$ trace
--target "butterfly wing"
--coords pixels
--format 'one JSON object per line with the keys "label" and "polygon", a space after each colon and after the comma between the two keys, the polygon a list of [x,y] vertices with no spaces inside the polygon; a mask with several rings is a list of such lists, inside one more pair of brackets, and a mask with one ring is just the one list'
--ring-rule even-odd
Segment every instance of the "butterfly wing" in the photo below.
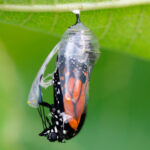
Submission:
{"label": "butterfly wing", "polygon": [[60,64],[59,71],[60,77],[60,81],[63,97],[64,110],[67,117],[68,115],[69,117],[68,122],[71,127],[75,130],[76,130],[80,122],[81,117],[83,112],[84,112],[86,105],[87,98],[88,92],[88,86],[89,82],[88,70],[87,66],[83,63],[80,63],[77,58],[68,58],[62,57],[60,58],[62,63]]}

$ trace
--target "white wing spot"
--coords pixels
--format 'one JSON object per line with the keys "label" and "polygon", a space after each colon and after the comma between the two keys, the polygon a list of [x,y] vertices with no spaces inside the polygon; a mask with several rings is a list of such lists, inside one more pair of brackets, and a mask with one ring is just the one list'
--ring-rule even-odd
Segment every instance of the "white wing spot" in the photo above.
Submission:
{"label": "white wing spot", "polygon": [[54,132],[53,128],[52,130],[51,128],[51,132]]}
{"label": "white wing spot", "polygon": [[57,110],[57,113],[60,114],[60,110]]}
{"label": "white wing spot", "polygon": [[56,125],[54,128],[56,134],[58,131]]}
{"label": "white wing spot", "polygon": [[56,125],[59,125],[59,123],[60,122],[56,121]]}
{"label": "white wing spot", "polygon": [[58,94],[60,94],[60,90],[58,88],[57,93]]}
{"label": "white wing spot", "polygon": [[63,130],[63,134],[66,134],[68,132],[65,130]]}

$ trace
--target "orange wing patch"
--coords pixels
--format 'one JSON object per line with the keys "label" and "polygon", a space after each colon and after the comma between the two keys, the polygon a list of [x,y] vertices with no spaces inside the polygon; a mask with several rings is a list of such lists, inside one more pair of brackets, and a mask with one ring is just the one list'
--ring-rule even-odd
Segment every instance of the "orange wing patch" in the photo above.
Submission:
{"label": "orange wing patch", "polygon": [[81,88],[81,84],[82,84],[80,80],[78,79],[75,84],[75,86],[73,92],[73,98],[74,102],[78,102],[77,101],[80,95]]}
{"label": "orange wing patch", "polygon": [[69,80],[68,84],[69,92],[72,93],[73,91],[74,82],[74,78],[72,76]]}
{"label": "orange wing patch", "polygon": [[73,115],[74,117],[74,109],[73,104],[71,100],[72,99],[66,99],[65,97],[64,101],[64,105],[65,111],[66,114],[72,117]]}
{"label": "orange wing patch", "polygon": [[[88,87],[88,80],[86,80],[85,84],[82,83],[80,79],[78,79],[75,81],[73,77],[70,77],[69,81],[68,79],[68,85],[65,86],[69,88],[65,88],[69,90],[67,92],[67,90],[65,91],[64,100],[64,105],[65,113],[71,117],[71,118],[68,119],[68,122],[72,129],[73,128],[75,130],[77,129],[80,122],[81,116],[84,110],[85,106],[86,90],[87,92],[86,87]],[[89,74],[85,73],[86,79],[88,79],[88,75]]]}
{"label": "orange wing patch", "polygon": [[81,95],[80,95],[76,108],[77,116],[80,116],[82,113],[84,109],[85,103],[85,86],[83,83],[82,88]]}

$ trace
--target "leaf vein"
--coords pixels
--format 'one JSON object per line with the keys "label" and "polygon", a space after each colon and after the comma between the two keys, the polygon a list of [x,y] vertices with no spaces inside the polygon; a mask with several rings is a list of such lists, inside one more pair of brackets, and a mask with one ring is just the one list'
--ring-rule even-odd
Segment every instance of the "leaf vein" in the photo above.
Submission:
{"label": "leaf vein", "polygon": [[135,28],[135,32],[131,38],[128,45],[127,46],[126,51],[128,51],[130,49],[136,38],[138,33],[139,33],[139,30],[142,24],[142,20],[144,15],[144,9],[142,9],[141,13],[140,13],[138,21]]}
{"label": "leaf vein", "polygon": [[52,32],[53,31],[58,19],[58,14],[56,12],[55,17],[53,23],[51,27],[50,32]]}
{"label": "leaf vein", "polygon": [[33,13],[29,14],[27,18],[23,20],[21,24],[19,25],[23,25],[22,26],[31,20],[31,19],[33,15]]}
{"label": "leaf vein", "polygon": [[100,40],[104,38],[104,37],[107,33],[108,32],[111,25],[112,19],[112,15],[113,17],[112,12],[111,10],[110,14],[107,25],[106,25],[103,33],[101,34],[100,39]]}

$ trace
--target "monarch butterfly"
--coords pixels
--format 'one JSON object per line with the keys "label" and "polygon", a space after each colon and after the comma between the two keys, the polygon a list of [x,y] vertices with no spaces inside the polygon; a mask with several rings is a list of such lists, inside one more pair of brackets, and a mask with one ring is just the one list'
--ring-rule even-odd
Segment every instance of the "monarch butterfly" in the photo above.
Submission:
{"label": "monarch butterfly", "polygon": [[[51,142],[55,141],[64,142],[78,134],[81,129],[85,120],[86,115],[88,95],[89,79],[92,69],[98,58],[99,54],[99,45],[97,39],[93,33],[85,26],[81,22],[79,17],[80,13],[79,11],[74,11],[77,19],[76,23],[67,29],[62,37],[61,41],[57,44],[48,56],[39,71],[32,85],[29,95],[28,104],[33,107],[38,109],[43,125],[44,130],[38,135],[45,136]],[[41,88],[43,87],[47,88],[49,86],[53,86],[54,94],[54,104],[49,104],[43,101],[42,96]],[[46,69],[47,65],[57,52],[56,68],[53,74],[50,74],[46,77],[43,76]],[[44,109],[46,107],[49,109],[51,114],[51,119],[46,115]],[[51,76],[53,80],[44,80],[50,76]]]}

